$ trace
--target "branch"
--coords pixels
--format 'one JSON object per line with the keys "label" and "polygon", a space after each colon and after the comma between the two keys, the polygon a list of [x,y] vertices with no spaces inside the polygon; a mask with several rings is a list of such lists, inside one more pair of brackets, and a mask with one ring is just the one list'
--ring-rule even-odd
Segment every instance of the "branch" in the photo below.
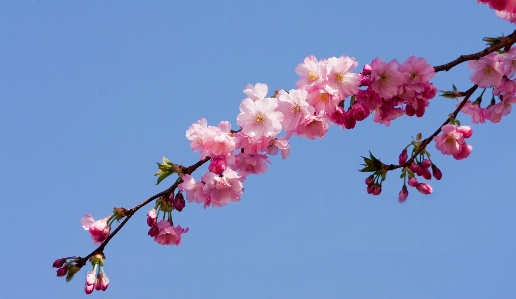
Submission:
{"label": "branch", "polygon": [[435,72],[444,71],[448,71],[452,68],[466,61],[472,60],[476,60],[502,48],[510,47],[512,44],[516,43],[516,29],[513,33],[506,37],[502,37],[499,39],[504,41],[476,53],[467,55],[462,55],[456,59],[448,63],[438,66],[434,67]]}

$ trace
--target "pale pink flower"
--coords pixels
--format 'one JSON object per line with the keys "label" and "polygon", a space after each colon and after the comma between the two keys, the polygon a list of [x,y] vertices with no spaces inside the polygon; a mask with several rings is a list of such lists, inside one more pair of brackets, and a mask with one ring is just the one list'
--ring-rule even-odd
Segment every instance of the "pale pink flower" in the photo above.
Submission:
{"label": "pale pink flower", "polygon": [[231,128],[231,124],[226,121],[220,122],[218,127],[214,127],[210,126],[209,133],[204,136],[203,139],[204,148],[206,149],[207,155],[213,158],[219,156],[230,156],[235,149],[235,141],[231,135],[230,137]]}
{"label": "pale pink flower", "polygon": [[306,118],[298,127],[295,133],[299,135],[313,140],[317,137],[322,139],[326,133],[329,127],[329,125],[325,119],[321,116],[313,115]]}
{"label": "pale pink flower", "polygon": [[82,218],[81,219],[81,223],[84,230],[89,230],[89,228],[95,221],[92,217],[92,215],[90,214],[84,214],[86,215]]}
{"label": "pale pink flower", "polygon": [[461,132],[457,132],[457,127],[451,124],[447,124],[441,127],[442,135],[436,136],[433,139],[436,144],[436,148],[441,151],[442,154],[454,155],[460,152],[461,146],[464,142],[463,134]]}
{"label": "pale pink flower", "polygon": [[300,77],[300,79],[296,82],[296,86],[301,89],[304,89],[309,91],[315,86],[322,83],[326,79],[327,73],[326,65],[326,61],[322,60],[321,62],[318,62],[316,57],[310,56],[305,58],[303,62],[298,65],[295,70]]}
{"label": "pale pink flower", "polygon": [[[237,141],[236,148],[242,149],[247,153],[258,153],[265,150],[268,146],[269,140],[275,138],[275,136],[267,137],[256,138],[252,138],[247,136],[241,132],[234,134],[234,136],[238,142]],[[232,164],[234,161],[228,161],[228,164]],[[229,160],[230,160],[234,157],[230,155]]]}
{"label": "pale pink flower", "polygon": [[327,65],[328,73],[326,86],[328,90],[339,94],[340,99],[344,99],[349,96],[356,94],[361,81],[361,76],[357,74],[351,72],[357,67],[358,63],[355,59],[347,56],[342,56],[338,58],[332,57],[327,60]]}
{"label": "pale pink flower", "polygon": [[307,101],[307,96],[308,94],[306,90],[290,90],[288,93],[283,90],[279,91],[277,96],[278,102],[278,106],[277,110],[283,114],[283,127],[287,132],[291,131],[295,131],[298,126],[307,117],[313,114],[315,110]]}
{"label": "pale pink flower", "polygon": [[109,235],[111,227],[108,224],[108,219],[110,218],[106,218],[99,220],[95,221],[90,214],[86,214],[81,220],[82,226],[85,230],[88,230],[93,240],[95,245],[98,245],[104,241]]}
{"label": "pale pink flower", "polygon": [[290,148],[288,140],[290,136],[289,137],[288,135],[283,137],[271,139],[268,144],[267,150],[267,154],[271,155],[275,155],[279,152],[281,152],[282,159],[285,159],[289,156],[290,152]]}
{"label": "pale pink flower", "polygon": [[502,117],[508,115],[512,110],[512,104],[516,103],[516,99],[513,94],[506,94],[502,101],[498,103],[487,108],[486,115],[486,119],[490,120],[491,122],[496,123],[500,121]]}
{"label": "pale pink flower", "polygon": [[283,121],[283,114],[280,112],[275,110],[278,104],[276,99],[272,98],[266,98],[262,100],[254,101],[248,98],[242,101],[240,108],[241,113],[237,117],[237,122],[240,127],[242,127],[242,133],[243,133],[252,138],[258,139],[262,137],[270,137],[279,133],[282,128],[281,122]]}
{"label": "pale pink flower", "polygon": [[459,152],[453,155],[453,157],[457,160],[461,160],[467,158],[471,154],[472,150],[472,146],[464,142],[461,146]]}
{"label": "pale pink flower", "polygon": [[249,174],[261,174],[266,172],[268,168],[267,164],[271,164],[266,155],[258,154],[250,154],[243,152],[245,153],[240,153],[235,156],[235,163],[232,168],[236,171],[239,171],[239,175],[246,176]]}
{"label": "pale pink flower", "polygon": [[207,201],[205,203],[205,207],[211,205],[215,208],[225,206],[231,201],[235,202],[240,200],[240,197],[243,193],[242,177],[233,170],[229,168],[222,174],[222,177],[211,172],[207,172],[201,177],[205,184],[203,188],[204,193],[207,197]]}
{"label": "pale pink flower", "polygon": [[187,228],[184,229],[179,225],[175,227],[168,221],[162,220],[157,223],[157,228],[159,229],[159,233],[154,237],[155,242],[162,245],[179,245],[181,242],[181,234],[186,233],[190,230]]}
{"label": "pale pink flower", "polygon": [[410,56],[407,60],[400,65],[399,70],[404,76],[404,83],[410,86],[417,84],[421,84],[429,82],[433,78],[435,74],[435,70],[431,65],[427,63],[426,59],[421,57]]}
{"label": "pale pink flower", "polygon": [[372,70],[370,87],[384,99],[387,100],[398,94],[399,89],[403,82],[403,74],[398,71],[399,64],[397,60],[393,60],[387,63],[383,62],[381,58],[377,57],[371,64]]}
{"label": "pale pink flower", "polygon": [[183,191],[186,191],[186,197],[189,202],[204,203],[205,207],[206,207],[208,201],[208,197],[204,193],[203,188],[205,184],[202,181],[198,182],[193,179],[190,174],[186,174],[182,176],[183,182],[178,185],[178,188]]}
{"label": "pale pink flower", "polygon": [[321,114],[325,113],[330,114],[334,112],[341,98],[330,93],[325,89],[319,88],[314,89],[308,94],[307,99],[308,102],[316,113]]}
{"label": "pale pink flower", "polygon": [[479,123],[485,123],[486,117],[485,117],[487,112],[485,108],[481,108],[480,106],[475,103],[469,102],[469,101],[465,103],[465,105],[461,108],[461,112],[462,112],[468,115],[472,116],[472,123],[476,124]]}
{"label": "pale pink flower", "polygon": [[405,110],[401,108],[391,108],[390,106],[386,105],[382,105],[382,106],[377,108],[375,112],[373,117],[373,121],[377,123],[383,124],[388,127],[389,126],[391,121],[405,114]]}
{"label": "pale pink flower", "polygon": [[196,123],[191,125],[186,132],[186,135],[187,139],[191,141],[190,145],[193,151],[196,152],[203,152],[204,148],[204,143],[203,138],[205,134],[206,134],[208,130],[207,123],[206,119],[202,118]]}
{"label": "pale pink flower", "polygon": [[502,77],[505,72],[503,63],[501,62],[502,56],[497,53],[491,53],[486,56],[482,57],[477,60],[472,60],[468,62],[468,66],[473,69],[473,73],[470,76],[470,80],[477,85],[482,88],[487,88],[492,86],[497,87],[501,86],[502,82]]}
{"label": "pale pink flower", "polygon": [[255,101],[259,100],[263,100],[267,95],[268,90],[268,86],[266,84],[258,83],[254,86],[252,84],[248,84],[244,90],[243,91],[251,100]]}

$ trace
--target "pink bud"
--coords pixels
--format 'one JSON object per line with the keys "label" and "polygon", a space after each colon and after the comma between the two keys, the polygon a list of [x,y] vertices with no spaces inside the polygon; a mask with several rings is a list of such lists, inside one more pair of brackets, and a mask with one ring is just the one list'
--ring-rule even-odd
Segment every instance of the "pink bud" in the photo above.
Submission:
{"label": "pink bud", "polygon": [[109,280],[106,274],[104,273],[102,273],[101,284],[101,290],[104,291],[108,288],[109,284]]}
{"label": "pink bud", "polygon": [[464,138],[469,138],[471,137],[473,132],[471,127],[469,126],[458,126],[456,129],[456,131],[462,133],[462,134]]}
{"label": "pink bud", "polygon": [[149,211],[147,215],[147,222],[148,226],[152,227],[153,226],[156,224],[157,214],[156,216],[156,211],[157,210],[153,209]]}
{"label": "pink bud", "polygon": [[420,183],[416,188],[420,193],[427,195],[432,193],[432,187],[428,184],[424,183]]}
{"label": "pink bud", "polygon": [[329,116],[330,121],[336,124],[341,126],[344,125],[345,120],[346,116],[345,114],[346,114],[342,107],[338,106],[335,111],[330,115]]}
{"label": "pink bud", "polygon": [[179,212],[181,212],[185,206],[185,202],[183,194],[180,191],[176,196],[173,203],[175,209]]}
{"label": "pink bud", "polygon": [[208,168],[211,172],[219,175],[223,173],[226,170],[227,164],[226,160],[227,159],[218,157],[218,158],[213,158],[209,165]]}
{"label": "pink bud", "polygon": [[372,185],[368,185],[367,189],[367,193],[370,194],[372,194],[374,190],[375,189],[374,184],[370,184]]}
{"label": "pink bud", "polygon": [[415,163],[411,163],[409,166],[409,169],[414,173],[417,171],[418,167]]}
{"label": "pink bud", "polygon": [[66,260],[67,259],[58,259],[54,261],[53,266],[55,268],[59,268],[63,266]]}
{"label": "pink bud", "polygon": [[426,108],[427,107],[422,106],[424,107],[418,108],[420,109],[415,110],[415,115],[418,117],[422,117],[424,115]]}
{"label": "pink bud", "polygon": [[372,176],[370,176],[366,178],[365,183],[365,184],[369,186],[370,185],[373,183],[374,179],[374,177]]}
{"label": "pink bud", "polygon": [[424,172],[424,168],[419,164],[415,165],[417,166],[415,173],[419,176],[422,176]]}
{"label": "pink bud", "polygon": [[410,178],[408,181],[409,186],[413,187],[417,187],[419,184],[418,180],[415,178]]}
{"label": "pink bud", "polygon": [[406,185],[403,185],[402,189],[399,193],[398,199],[399,203],[401,203],[405,202],[408,196],[408,191]]}
{"label": "pink bud", "polygon": [[427,168],[428,168],[433,164],[427,159],[423,160],[421,163],[422,167]]}
{"label": "pink bud", "polygon": [[91,285],[85,284],[84,290],[86,294],[90,294],[92,293],[94,289],[94,285],[92,283]]}
{"label": "pink bud", "polygon": [[89,285],[93,285],[95,283],[96,277],[96,272],[97,271],[93,270],[87,274],[86,279],[86,284]]}
{"label": "pink bud", "polygon": [[380,194],[382,190],[382,186],[379,184],[375,184],[374,188],[372,192],[372,195],[376,196]]}
{"label": "pink bud", "polygon": [[367,64],[365,65],[364,66],[362,72],[362,74],[367,75],[371,75],[372,71],[372,67],[368,64]]}
{"label": "pink bud", "polygon": [[399,156],[399,163],[400,165],[405,163],[406,162],[408,158],[407,149],[405,148]]}
{"label": "pink bud", "polygon": [[361,78],[360,82],[360,86],[368,86],[370,82],[370,77],[365,75],[364,74]]}
{"label": "pink bud", "polygon": [[60,277],[65,276],[67,273],[67,266],[63,266],[63,267],[58,269],[57,272],[57,276]]}
{"label": "pink bud", "polygon": [[349,110],[345,113],[344,124],[344,128],[348,129],[352,129],[355,127],[356,123],[356,119],[353,118],[351,110]]}
{"label": "pink bud", "polygon": [[433,175],[436,180],[440,180],[442,177],[442,173],[438,167],[434,164],[432,164],[432,169]]}
{"label": "pink bud", "polygon": [[351,109],[351,117],[357,121],[361,121],[368,117],[370,113],[370,110],[366,107],[360,103],[355,102],[355,103]]}
{"label": "pink bud", "polygon": [[149,231],[148,230],[148,235],[152,237],[155,237],[159,232],[159,230],[157,226],[156,225],[152,227],[151,227]]}
{"label": "pink bud", "polygon": [[101,289],[101,284],[99,276],[95,282],[94,286],[95,290],[100,291]]}
{"label": "pink bud", "polygon": [[422,168],[422,174],[423,178],[425,178],[427,180],[431,180],[432,176],[429,170],[430,169],[424,168]]}
{"label": "pink bud", "polygon": [[415,109],[410,105],[406,105],[405,110],[406,115],[412,117],[410,116],[414,116],[415,112]]}

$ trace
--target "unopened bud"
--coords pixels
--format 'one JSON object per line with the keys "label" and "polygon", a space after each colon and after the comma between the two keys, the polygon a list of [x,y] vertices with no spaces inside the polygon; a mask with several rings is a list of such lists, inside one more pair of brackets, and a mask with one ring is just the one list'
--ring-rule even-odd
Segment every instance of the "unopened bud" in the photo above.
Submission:
{"label": "unopened bud", "polygon": [[406,185],[403,185],[402,189],[399,193],[398,199],[399,203],[401,203],[405,202],[408,196],[408,191]]}
{"label": "unopened bud", "polygon": [[399,163],[400,165],[404,164],[407,160],[408,158],[407,149],[405,148],[399,156]]}
{"label": "unopened bud", "polygon": [[436,180],[440,180],[442,177],[442,173],[440,169],[434,164],[431,165],[432,169],[433,175]]}

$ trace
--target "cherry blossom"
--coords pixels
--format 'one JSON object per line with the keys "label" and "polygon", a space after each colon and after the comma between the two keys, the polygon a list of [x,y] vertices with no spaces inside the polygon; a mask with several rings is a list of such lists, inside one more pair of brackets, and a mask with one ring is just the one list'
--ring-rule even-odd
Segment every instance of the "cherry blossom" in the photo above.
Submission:
{"label": "cherry blossom", "polygon": [[180,225],[176,226],[172,226],[170,222],[166,220],[162,220],[157,223],[157,228],[159,229],[159,233],[154,237],[154,241],[161,245],[179,245],[181,242],[181,238],[182,238],[181,234],[186,233],[190,230],[187,228],[183,229]]}
{"label": "cherry blossom", "polygon": [[275,136],[281,131],[282,127],[281,123],[283,120],[283,114],[280,112],[275,110],[278,104],[276,99],[272,98],[265,98],[261,100],[254,101],[248,98],[242,101],[240,108],[241,113],[237,117],[237,124],[242,127],[242,132],[248,136],[257,139],[261,138],[262,136],[267,137]]}

